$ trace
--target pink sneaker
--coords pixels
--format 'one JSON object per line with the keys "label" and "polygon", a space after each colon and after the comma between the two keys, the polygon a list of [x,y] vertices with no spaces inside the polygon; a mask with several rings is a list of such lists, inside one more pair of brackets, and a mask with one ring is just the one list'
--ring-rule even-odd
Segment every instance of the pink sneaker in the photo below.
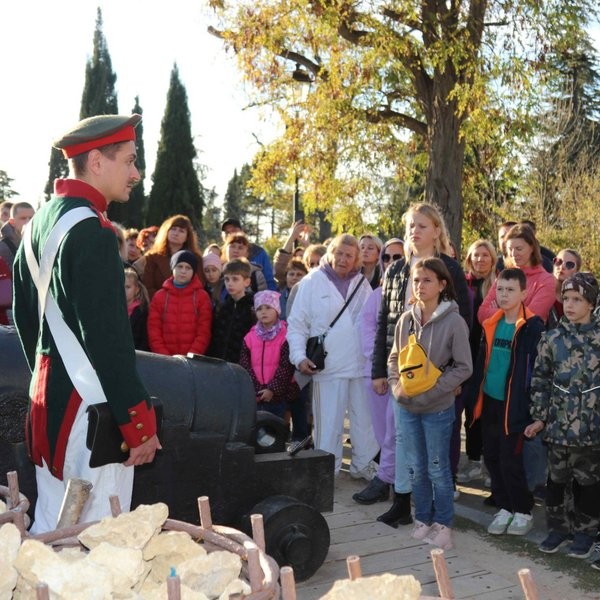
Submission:
{"label": "pink sneaker", "polygon": [[424,539],[424,541],[444,550],[453,548],[452,529],[438,523],[434,523],[430,528],[428,534]]}
{"label": "pink sneaker", "polygon": [[419,540],[423,540],[428,534],[430,530],[430,526],[422,522],[415,519],[413,528],[410,535],[414,539]]}

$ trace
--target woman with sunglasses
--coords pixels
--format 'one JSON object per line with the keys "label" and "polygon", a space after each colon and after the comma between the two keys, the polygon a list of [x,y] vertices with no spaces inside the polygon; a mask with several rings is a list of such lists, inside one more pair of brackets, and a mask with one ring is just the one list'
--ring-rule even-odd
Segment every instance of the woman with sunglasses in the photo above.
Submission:
{"label": "woman with sunglasses", "polygon": [[[395,481],[395,432],[393,408],[391,393],[387,390],[382,394],[376,393],[371,384],[371,378],[373,347],[378,316],[381,300],[381,280],[378,286],[366,302],[359,316],[361,345],[362,354],[365,358],[363,376],[375,437],[380,447],[380,458],[376,474],[366,487],[353,495],[353,500],[358,503],[366,505],[389,499],[390,487]],[[403,258],[403,241],[398,238],[390,238],[383,246],[381,255],[380,270],[382,274],[393,261]]]}
{"label": "woman with sunglasses", "polygon": [[582,260],[580,254],[573,249],[568,248],[560,250],[553,260],[553,275],[556,281],[556,289],[555,293],[556,299],[551,309],[548,317],[547,326],[548,330],[555,328],[563,315],[563,305],[561,289],[563,281],[577,272],[581,270]]}

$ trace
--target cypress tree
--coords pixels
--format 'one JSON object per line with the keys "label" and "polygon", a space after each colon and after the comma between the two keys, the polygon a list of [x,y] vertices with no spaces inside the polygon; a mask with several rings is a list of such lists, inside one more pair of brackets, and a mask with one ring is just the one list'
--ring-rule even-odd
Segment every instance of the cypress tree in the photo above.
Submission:
{"label": "cypress tree", "polygon": [[98,8],[93,41],[93,55],[86,65],[85,83],[82,95],[80,114],[80,119],[97,115],[118,114],[118,105],[115,87],[117,76],[112,70],[112,64],[106,40],[103,31],[102,9]]}
{"label": "cypress tree", "polygon": [[149,199],[147,222],[159,225],[169,216],[180,213],[189,217],[195,229],[198,229],[201,222],[204,205],[204,190],[199,181],[198,168],[195,162],[197,154],[193,141],[186,89],[180,80],[176,63],[172,70],[165,111],[161,125],[161,135],[158,147],[155,170],[152,178],[153,184]]}
{"label": "cypress tree", "polygon": [[235,168],[232,178],[229,181],[224,199],[223,212],[225,218],[236,218],[242,222],[246,212],[243,210],[244,198],[244,192],[242,178]]}
{"label": "cypress tree", "polygon": [[[136,165],[140,174],[141,178],[139,182],[133,189],[130,195],[129,201],[126,205],[120,204],[116,207],[127,207],[128,211],[127,220],[123,222],[129,227],[141,228],[146,223],[144,218],[146,207],[146,199],[144,187],[144,183],[146,168],[145,153],[143,135],[143,121],[136,126],[136,146],[137,154]],[[132,113],[143,115],[143,110],[139,103],[139,97],[136,96]]]}
{"label": "cypress tree", "polygon": [[[86,64],[85,80],[81,103],[79,119],[83,119],[92,116],[106,114],[118,114],[117,96],[115,91],[116,75],[112,70],[112,64],[103,30],[102,10],[98,7],[93,41],[93,54]],[[48,200],[53,191],[54,179],[62,177],[66,177],[69,172],[67,160],[63,156],[62,151],[52,148],[49,163],[49,177],[44,192]],[[109,212],[109,217],[117,220],[114,216]]]}

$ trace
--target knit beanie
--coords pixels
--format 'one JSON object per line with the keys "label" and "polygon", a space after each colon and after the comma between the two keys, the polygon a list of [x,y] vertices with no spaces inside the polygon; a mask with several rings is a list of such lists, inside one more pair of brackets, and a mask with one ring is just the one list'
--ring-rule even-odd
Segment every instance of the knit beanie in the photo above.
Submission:
{"label": "knit beanie", "polygon": [[598,282],[592,273],[588,272],[578,272],[564,280],[562,285],[561,292],[563,294],[567,291],[574,291],[580,294],[593,306],[595,306],[598,298],[599,290]]}
{"label": "knit beanie", "polygon": [[223,266],[222,262],[219,256],[212,252],[208,252],[210,253],[203,255],[203,269],[209,266],[213,266],[217,268],[222,273]]}
{"label": "knit beanie", "polygon": [[254,306],[255,310],[262,305],[266,305],[271,307],[275,309],[278,315],[282,314],[281,313],[280,298],[280,293],[275,291],[269,290],[263,290],[255,293],[254,298]]}
{"label": "knit beanie", "polygon": [[194,272],[197,270],[198,263],[198,259],[195,254],[187,250],[180,250],[173,255],[170,260],[170,267],[173,271],[177,265],[182,262],[189,264],[192,268]]}

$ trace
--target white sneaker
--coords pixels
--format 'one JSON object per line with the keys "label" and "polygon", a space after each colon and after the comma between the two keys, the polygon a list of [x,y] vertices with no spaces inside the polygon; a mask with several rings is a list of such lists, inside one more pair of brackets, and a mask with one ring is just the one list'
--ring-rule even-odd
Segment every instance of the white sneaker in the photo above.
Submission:
{"label": "white sneaker", "polygon": [[354,470],[351,464],[349,472],[351,478],[356,479],[363,479],[369,482],[374,478],[377,473],[378,469],[378,465],[375,461],[371,460],[363,469],[359,470]]}
{"label": "white sneaker", "polygon": [[529,514],[525,514],[517,512],[515,512],[514,516],[506,531],[507,534],[514,535],[518,535],[522,536],[527,534],[533,527],[533,516]]}
{"label": "white sneaker", "polygon": [[457,482],[462,483],[467,483],[474,480],[481,478],[483,473],[481,461],[469,460],[462,470],[457,473],[456,478]]}
{"label": "white sneaker", "polygon": [[490,524],[487,529],[488,533],[495,535],[499,535],[504,534],[509,526],[513,520],[513,514],[505,509],[502,509],[498,512],[497,512],[494,519]]}

